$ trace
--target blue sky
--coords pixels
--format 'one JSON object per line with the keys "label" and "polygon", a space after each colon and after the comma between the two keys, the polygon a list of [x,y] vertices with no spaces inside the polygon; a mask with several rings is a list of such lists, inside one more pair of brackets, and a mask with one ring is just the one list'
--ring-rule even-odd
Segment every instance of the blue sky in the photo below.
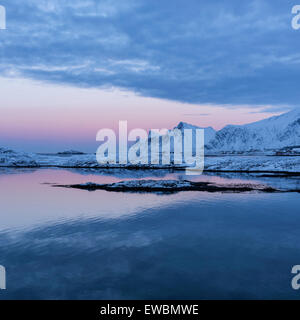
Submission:
{"label": "blue sky", "polygon": [[256,0],[252,1],[220,0],[209,1],[193,0],[50,0],[0,0],[7,12],[6,30],[0,30],[0,146],[4,146],[33,151],[53,151],[71,148],[95,151],[95,133],[103,127],[116,128],[119,120],[128,120],[130,127],[153,128],[174,127],[180,120],[201,126],[212,126],[217,130],[228,124],[241,124],[257,120],[299,107],[300,93],[298,80],[300,73],[300,31],[292,28],[292,8],[297,2],[286,0]]}
{"label": "blue sky", "polygon": [[219,103],[231,105],[242,104],[266,104],[276,106],[297,106],[300,94],[298,79],[300,72],[300,30],[296,31],[291,28],[291,9],[295,2],[274,0],[244,1],[222,1],[176,0],[172,1],[144,0],[69,0],[63,1],[57,0],[47,1],[43,0],[9,1],[1,0],[7,11],[7,30],[0,33],[1,62],[0,67],[1,76],[16,76],[84,87],[120,87],[148,97],[154,97],[190,103]]}

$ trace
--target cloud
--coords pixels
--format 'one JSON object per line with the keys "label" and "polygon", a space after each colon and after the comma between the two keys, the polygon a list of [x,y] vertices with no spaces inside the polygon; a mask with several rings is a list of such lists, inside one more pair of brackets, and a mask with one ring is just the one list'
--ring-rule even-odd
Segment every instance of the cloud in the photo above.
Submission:
{"label": "cloud", "polygon": [[140,0],[73,0],[61,1],[29,0],[22,2],[15,0],[1,0],[7,11],[7,30],[0,31],[0,74],[6,76],[23,77],[83,87],[103,88],[118,87],[133,91],[141,95],[192,103],[213,103],[229,105],[297,105],[300,98],[298,81],[300,69],[300,33],[291,28],[291,9],[294,3],[290,0],[280,1],[255,0],[250,2],[217,0],[213,2],[194,0],[154,1]]}
{"label": "cloud", "polygon": [[187,116],[194,116],[192,117],[198,116],[202,116],[200,117],[204,116],[208,116],[212,114],[209,113],[186,113],[182,115]]}

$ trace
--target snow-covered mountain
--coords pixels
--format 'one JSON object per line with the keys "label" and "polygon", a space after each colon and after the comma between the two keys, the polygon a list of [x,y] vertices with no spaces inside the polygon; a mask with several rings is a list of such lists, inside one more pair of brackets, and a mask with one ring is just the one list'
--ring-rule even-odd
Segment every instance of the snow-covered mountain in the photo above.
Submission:
{"label": "snow-covered mountain", "polygon": [[[205,132],[205,155],[219,155],[215,157],[205,157],[205,170],[211,170],[244,171],[249,172],[254,171],[295,172],[300,173],[300,157],[295,155],[300,155],[300,111],[292,111],[285,114],[245,125],[229,125],[218,131],[211,128],[203,128]],[[102,165],[97,163],[95,154],[71,154],[68,156],[59,155],[35,154],[13,151],[5,148],[0,148],[0,167],[45,167],[88,168],[119,167],[119,165]],[[177,129],[184,133],[183,129],[196,129],[201,128],[196,126],[181,122],[173,129],[168,131],[161,139],[160,144],[167,145],[173,135],[179,134]],[[182,166],[171,162],[169,165],[163,164],[145,164],[133,165],[129,162],[121,167],[130,168],[138,166],[142,168],[169,168],[178,167]],[[273,154],[284,155],[284,157],[269,157],[268,154]],[[228,154],[256,155],[254,156],[229,156]],[[145,140],[146,147],[149,147],[149,140]],[[193,139],[193,151],[195,148],[195,139]],[[174,144],[171,143],[171,150],[174,151]],[[164,154],[158,151],[160,159]],[[221,155],[226,153],[226,157]]]}
{"label": "snow-covered mountain", "polygon": [[210,152],[240,153],[247,152],[253,152],[258,151],[262,152],[280,150],[288,152],[292,152],[300,147],[300,111],[295,110],[284,114],[266,119],[256,122],[244,125],[229,125],[218,131],[210,142],[206,146],[206,150]]}
{"label": "snow-covered mountain", "polygon": [[193,129],[191,130],[198,129],[204,129],[204,135],[205,145],[208,145],[215,136],[216,134],[216,130],[215,130],[211,127],[200,127],[183,122],[181,122],[173,129],[178,129],[183,132],[183,130],[188,129]]}
{"label": "snow-covered mountain", "polygon": [[[300,111],[295,110],[284,114],[248,124],[242,125],[226,125],[223,129],[216,131],[211,127],[202,128],[185,122],[180,122],[177,126],[170,130],[162,137],[162,141],[167,141],[174,133],[174,129],[179,129],[183,135],[185,129],[204,129],[205,139],[205,154],[233,154],[266,153],[287,155],[300,154]],[[193,139],[193,150],[195,150],[195,139]],[[171,150],[174,151],[174,148],[171,142]]]}
{"label": "snow-covered mountain", "polygon": [[[192,154],[195,154],[196,148],[196,142],[195,129],[204,129],[204,137],[205,145],[208,145],[212,141],[215,136],[216,132],[212,127],[200,127],[187,123],[183,122],[179,122],[179,124],[172,129],[169,130],[164,134],[161,137],[153,135],[151,131],[149,132],[149,136],[144,145],[148,145],[148,150],[149,156],[151,153],[151,141],[157,144],[162,150],[162,145],[167,146],[170,144],[170,149],[168,149],[159,151],[157,148],[157,150],[160,155],[159,157],[166,152],[169,153],[169,150],[173,153],[174,151],[174,137],[177,137],[184,145],[184,141],[183,139],[186,129],[192,130],[193,135],[192,144],[185,147],[187,148],[191,147]],[[181,152],[183,152],[183,148],[182,150]],[[173,157],[170,158],[173,159]]]}
{"label": "snow-covered mountain", "polygon": [[[229,125],[218,131],[210,127],[203,128],[205,135],[205,155],[240,154],[255,154],[260,153],[262,156],[267,154],[291,156],[296,155],[300,155],[300,111],[292,111],[287,113],[256,122],[244,125]],[[59,154],[53,155],[18,152],[5,148],[0,148],[0,167],[45,167],[49,166],[66,167],[85,167],[94,168],[101,167],[96,160],[95,154],[79,154],[74,152],[70,152],[68,157]],[[282,157],[280,161],[277,157],[207,157],[205,161],[206,169],[215,170],[223,169],[248,170],[262,168],[270,170],[298,171],[300,166],[300,157]],[[179,133],[173,130],[178,128],[183,134],[185,129],[197,129],[201,128],[181,121],[175,128],[167,131],[167,133],[159,139],[159,145],[167,145],[170,140],[171,151],[174,151],[174,140],[172,141],[171,137]],[[151,148],[150,139],[145,141],[146,147]],[[195,139],[193,139],[192,147],[195,151]],[[159,156],[160,158],[164,153],[162,152]]]}

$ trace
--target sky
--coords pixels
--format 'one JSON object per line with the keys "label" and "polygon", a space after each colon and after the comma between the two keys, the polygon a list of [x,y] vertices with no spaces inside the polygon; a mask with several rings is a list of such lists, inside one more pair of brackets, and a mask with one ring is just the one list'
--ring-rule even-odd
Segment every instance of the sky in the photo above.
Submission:
{"label": "sky", "polygon": [[227,1],[175,0],[171,1],[155,0],[25,0],[0,0],[0,4],[6,7],[6,30],[0,30],[0,146],[10,147],[27,151],[52,152],[73,148],[85,151],[95,151],[97,146],[95,139],[97,131],[103,127],[117,129],[119,120],[127,120],[129,128],[170,128],[183,121],[202,126],[211,126],[218,130],[228,124],[243,124],[261,119],[299,107],[300,95],[299,85],[300,63],[300,31],[292,28],[292,8],[297,2],[286,0]]}

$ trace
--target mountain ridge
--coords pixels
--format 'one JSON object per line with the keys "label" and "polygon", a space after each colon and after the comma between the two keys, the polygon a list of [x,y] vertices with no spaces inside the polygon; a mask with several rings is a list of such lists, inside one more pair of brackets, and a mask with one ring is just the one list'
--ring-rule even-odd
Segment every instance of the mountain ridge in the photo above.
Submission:
{"label": "mountain ridge", "polygon": [[205,145],[206,153],[223,153],[233,154],[262,152],[266,153],[271,151],[280,153],[280,152],[289,154],[300,153],[300,111],[296,110],[293,110],[286,113],[254,122],[241,125],[228,125],[217,131],[210,127],[203,128],[183,122],[181,122],[173,129],[195,129],[200,128],[205,130],[205,135],[209,134],[205,140]]}

